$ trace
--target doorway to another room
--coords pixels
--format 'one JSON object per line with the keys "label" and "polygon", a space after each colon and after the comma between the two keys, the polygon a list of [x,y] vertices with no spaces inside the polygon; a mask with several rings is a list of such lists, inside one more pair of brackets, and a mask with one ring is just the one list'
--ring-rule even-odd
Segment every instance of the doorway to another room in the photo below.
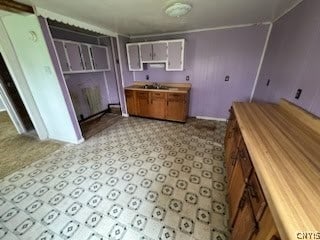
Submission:
{"label": "doorway to another room", "polygon": [[[19,119],[22,126],[26,133],[34,133],[35,135],[35,129],[33,124],[28,113],[24,104],[21,98],[14,82],[8,69],[3,57],[1,53],[0,54],[0,83],[3,90],[14,109],[13,109]],[[2,112],[3,118],[5,118],[5,114],[8,118],[7,112]]]}

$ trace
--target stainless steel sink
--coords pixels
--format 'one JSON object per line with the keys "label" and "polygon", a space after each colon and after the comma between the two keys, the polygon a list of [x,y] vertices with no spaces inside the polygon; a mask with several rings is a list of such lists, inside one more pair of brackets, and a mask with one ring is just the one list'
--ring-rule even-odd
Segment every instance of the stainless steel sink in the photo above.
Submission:
{"label": "stainless steel sink", "polygon": [[147,84],[145,85],[141,88],[148,89],[154,89],[165,90],[169,90],[169,87],[161,85],[156,84],[154,85],[149,85]]}

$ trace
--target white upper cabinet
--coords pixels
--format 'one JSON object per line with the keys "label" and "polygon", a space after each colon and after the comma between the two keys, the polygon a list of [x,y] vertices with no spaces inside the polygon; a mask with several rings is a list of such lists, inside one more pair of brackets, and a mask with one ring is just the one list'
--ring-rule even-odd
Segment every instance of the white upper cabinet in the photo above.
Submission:
{"label": "white upper cabinet", "polygon": [[168,61],[166,69],[168,71],[182,71],[184,67],[184,40],[175,40],[177,41],[172,41],[168,42]]}
{"label": "white upper cabinet", "polygon": [[137,44],[127,44],[127,52],[128,60],[129,70],[132,71],[142,71],[143,69],[140,57],[139,45]]}
{"label": "white upper cabinet", "polygon": [[158,62],[163,62],[167,61],[167,57],[168,55],[167,51],[168,47],[168,43],[166,42],[160,42],[152,44],[153,55],[153,59],[151,60]]}
{"label": "white upper cabinet", "polygon": [[87,70],[92,70],[93,68],[91,56],[89,50],[90,46],[86,44],[81,44],[82,57],[84,62],[85,68]]}
{"label": "white upper cabinet", "polygon": [[67,55],[69,62],[70,70],[73,71],[80,71],[84,70],[84,65],[83,65],[81,53],[79,44],[70,42],[66,42],[65,45]]}
{"label": "white upper cabinet", "polygon": [[54,40],[54,42],[56,50],[59,60],[59,62],[63,72],[67,72],[70,71],[69,63],[67,58],[66,55],[64,44],[64,41]]}
{"label": "white upper cabinet", "polygon": [[184,49],[185,39],[178,39],[176,40],[169,40],[163,41],[149,42],[131,43],[127,44],[127,53],[129,69],[131,71],[143,71],[143,63],[166,63],[166,71],[183,71],[184,65]]}
{"label": "white upper cabinet", "polygon": [[106,47],[100,46],[98,46],[94,45],[96,46],[91,46],[90,51],[91,49],[91,53],[94,69],[99,70],[110,70],[110,67],[108,55],[108,51]]}
{"label": "white upper cabinet", "polygon": [[67,40],[54,39],[55,46],[61,67],[64,73],[76,73],[89,72],[106,71],[110,71],[110,64],[108,48],[105,46],[96,45],[84,43],[80,43]]}
{"label": "white upper cabinet", "polygon": [[146,43],[140,45],[141,55],[141,61],[144,62],[149,62],[153,60],[153,57],[152,44]]}

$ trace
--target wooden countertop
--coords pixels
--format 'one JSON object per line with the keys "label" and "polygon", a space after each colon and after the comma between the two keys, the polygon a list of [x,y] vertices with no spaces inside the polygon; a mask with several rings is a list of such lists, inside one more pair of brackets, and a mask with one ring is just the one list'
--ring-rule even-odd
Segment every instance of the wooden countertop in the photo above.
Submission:
{"label": "wooden countertop", "polygon": [[147,89],[143,88],[143,86],[148,85],[152,85],[152,83],[148,82],[142,82],[137,81],[135,84],[124,88],[127,90],[131,90],[148,91],[166,92],[175,93],[187,93],[189,92],[191,88],[191,84],[187,83],[161,83],[161,86],[165,86],[169,88],[167,89]]}
{"label": "wooden countertop", "polygon": [[234,103],[233,108],[258,177],[282,240],[291,239],[297,239],[297,232],[320,232],[320,127],[320,119],[309,114],[286,101],[282,100],[279,104],[241,103]]}

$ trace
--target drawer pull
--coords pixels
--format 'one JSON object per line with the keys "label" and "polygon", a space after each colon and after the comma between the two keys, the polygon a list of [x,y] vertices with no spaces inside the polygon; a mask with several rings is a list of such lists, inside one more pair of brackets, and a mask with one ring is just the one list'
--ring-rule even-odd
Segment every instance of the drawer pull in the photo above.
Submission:
{"label": "drawer pull", "polygon": [[240,200],[239,205],[239,209],[242,210],[244,208],[246,200],[245,193]]}
{"label": "drawer pull", "polygon": [[257,192],[253,186],[249,184],[247,187],[250,195],[253,199],[257,199],[258,202],[259,200],[259,198]]}

